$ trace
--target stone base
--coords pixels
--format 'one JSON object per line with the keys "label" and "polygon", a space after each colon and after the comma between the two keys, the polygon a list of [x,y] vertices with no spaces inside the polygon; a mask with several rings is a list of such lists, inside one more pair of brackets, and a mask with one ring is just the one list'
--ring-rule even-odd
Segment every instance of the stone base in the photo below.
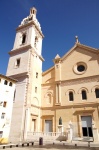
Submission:
{"label": "stone base", "polygon": [[62,133],[63,131],[63,125],[58,125],[58,132]]}
{"label": "stone base", "polygon": [[97,128],[93,128],[93,134],[94,142],[95,142],[99,141],[98,129]]}

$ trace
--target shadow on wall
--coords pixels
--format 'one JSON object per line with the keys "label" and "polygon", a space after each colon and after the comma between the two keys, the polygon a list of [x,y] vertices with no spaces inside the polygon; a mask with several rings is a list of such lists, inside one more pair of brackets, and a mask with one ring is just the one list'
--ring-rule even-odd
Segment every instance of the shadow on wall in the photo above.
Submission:
{"label": "shadow on wall", "polygon": [[68,139],[68,133],[64,132],[63,135],[59,135],[56,139],[58,141],[67,141]]}

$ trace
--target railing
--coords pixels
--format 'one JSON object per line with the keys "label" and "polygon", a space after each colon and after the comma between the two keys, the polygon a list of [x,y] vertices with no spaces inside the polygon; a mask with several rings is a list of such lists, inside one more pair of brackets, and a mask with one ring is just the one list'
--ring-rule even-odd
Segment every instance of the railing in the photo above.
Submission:
{"label": "railing", "polygon": [[68,133],[66,132],[58,133],[60,132],[27,132],[27,140],[33,140],[38,141],[40,137],[43,137],[43,140],[46,141],[52,141],[56,140],[61,141],[66,141],[68,138]]}
{"label": "railing", "polygon": [[57,132],[30,132],[30,131],[26,134],[29,136],[55,136],[64,135],[65,137],[66,133],[65,132],[61,133]]}

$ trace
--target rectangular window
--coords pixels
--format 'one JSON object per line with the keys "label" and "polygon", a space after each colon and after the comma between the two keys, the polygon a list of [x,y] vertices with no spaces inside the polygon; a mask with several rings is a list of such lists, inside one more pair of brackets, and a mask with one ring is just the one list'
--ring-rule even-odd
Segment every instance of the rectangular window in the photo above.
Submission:
{"label": "rectangular window", "polygon": [[86,137],[93,137],[92,123],[92,116],[81,116],[82,132],[82,135]]}
{"label": "rectangular window", "polygon": [[20,58],[18,58],[17,60],[16,58],[15,66],[18,67],[20,66]]}
{"label": "rectangular window", "polygon": [[73,96],[73,92],[69,92],[69,101],[73,101],[74,100]]}
{"label": "rectangular window", "polygon": [[22,36],[22,44],[25,44],[26,40],[26,34],[25,32]]}
{"label": "rectangular window", "polygon": [[35,87],[35,93],[37,93],[37,87]]}
{"label": "rectangular window", "polygon": [[36,78],[38,78],[38,73],[36,71]]}
{"label": "rectangular window", "polygon": [[82,100],[86,100],[87,99],[87,95],[86,91],[82,90]]}
{"label": "rectangular window", "polygon": [[0,131],[0,137],[1,139],[3,135],[3,131]]}
{"label": "rectangular window", "polygon": [[7,105],[7,102],[4,101],[3,106],[4,107],[8,106]]}
{"label": "rectangular window", "polygon": [[4,119],[5,115],[5,113],[2,113],[1,115],[1,119]]}

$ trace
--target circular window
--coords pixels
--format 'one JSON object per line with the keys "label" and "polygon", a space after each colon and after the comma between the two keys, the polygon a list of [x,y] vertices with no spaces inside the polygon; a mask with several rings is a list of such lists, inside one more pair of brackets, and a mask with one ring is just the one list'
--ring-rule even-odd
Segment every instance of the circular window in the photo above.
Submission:
{"label": "circular window", "polygon": [[79,65],[78,67],[77,65],[77,69],[80,73],[81,72],[85,70],[85,66],[83,65]]}
{"label": "circular window", "polygon": [[87,69],[87,65],[83,62],[80,62],[76,64],[73,69],[76,74],[81,74],[85,73],[86,69]]}

